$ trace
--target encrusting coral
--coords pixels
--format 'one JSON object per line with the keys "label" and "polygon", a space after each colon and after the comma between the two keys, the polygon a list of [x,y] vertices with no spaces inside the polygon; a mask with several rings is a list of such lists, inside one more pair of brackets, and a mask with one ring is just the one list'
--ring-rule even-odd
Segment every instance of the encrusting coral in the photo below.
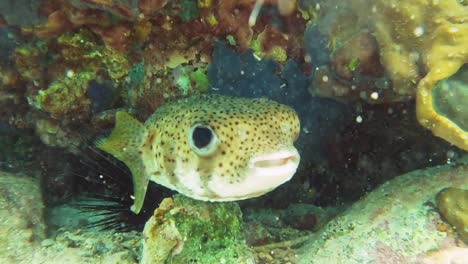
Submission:
{"label": "encrusting coral", "polygon": [[[468,150],[468,130],[449,116],[442,114],[437,110],[447,104],[456,104],[450,107],[463,114],[464,102],[462,98],[466,98],[468,82],[465,74],[457,72],[467,70],[464,66],[468,61],[468,7],[466,1],[449,0],[445,1],[420,0],[410,1],[397,0],[385,1],[353,0],[338,12],[331,6],[325,6],[319,26],[329,34],[329,46],[331,50],[332,64],[339,66],[345,63],[345,73],[340,67],[336,73],[341,78],[349,78],[352,72],[357,79],[363,75],[359,71],[363,63],[372,64],[376,60],[364,61],[356,50],[354,57],[343,59],[340,48],[346,46],[348,50],[365,49],[362,45],[351,45],[355,37],[369,31],[378,45],[378,60],[391,81],[391,88],[386,87],[382,89],[377,83],[371,87],[376,93],[377,102],[391,102],[416,98],[417,117],[420,124],[429,129],[436,135],[464,150]],[[316,80],[326,79],[328,89],[336,88],[336,91],[327,92],[329,96],[345,98],[357,94],[352,88],[368,93],[368,87],[354,83],[343,88],[336,80],[332,80],[333,73],[323,71]],[[434,104],[435,90],[441,82],[459,82],[458,94],[462,94],[461,99],[439,101],[440,105]],[[455,75],[459,75],[456,80],[452,80]],[[329,23],[331,16],[334,22]]]}
{"label": "encrusting coral", "polygon": [[425,127],[432,130],[435,135],[440,137],[463,149],[468,150],[468,132],[447,117],[438,113],[433,103],[433,91],[437,83],[454,75],[468,62],[468,8],[464,2],[454,0],[440,1],[419,0],[415,1],[377,1],[370,5],[368,1],[362,0],[356,0],[353,6],[358,8],[366,3],[371,9],[370,16],[381,51],[381,60],[393,83],[393,90],[399,94],[412,94],[416,92],[416,104],[418,121]]}
{"label": "encrusting coral", "polygon": [[457,232],[460,236],[464,242],[468,244],[468,190],[457,188],[448,188],[440,192],[437,196],[437,207],[439,211],[447,222],[454,226]]}

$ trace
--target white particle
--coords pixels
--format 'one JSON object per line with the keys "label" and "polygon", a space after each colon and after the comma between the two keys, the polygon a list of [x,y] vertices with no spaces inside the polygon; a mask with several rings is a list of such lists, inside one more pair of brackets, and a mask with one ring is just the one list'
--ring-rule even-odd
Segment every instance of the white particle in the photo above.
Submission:
{"label": "white particle", "polygon": [[394,111],[393,108],[389,107],[391,108],[388,108],[387,113],[389,114],[393,114]]}
{"label": "white particle", "polygon": [[373,92],[374,93],[371,93],[370,97],[372,98],[370,99],[377,100],[379,98],[379,94],[377,92]]}
{"label": "white particle", "polygon": [[363,120],[362,116],[358,115],[356,118],[356,122],[358,123],[362,123]]}
{"label": "white particle", "polygon": [[258,16],[263,5],[264,0],[257,0],[255,3],[253,8],[250,14],[248,22],[250,27],[254,26],[256,22]]}
{"label": "white particle", "polygon": [[455,156],[455,152],[451,150],[447,151],[446,155],[448,159],[453,159]]}
{"label": "white particle", "polygon": [[413,34],[417,37],[419,37],[423,35],[424,33],[424,28],[421,26],[417,27],[416,27],[413,32]]}
{"label": "white particle", "polygon": [[459,28],[455,27],[450,27],[449,30],[450,33],[455,33],[459,31]]}
{"label": "white particle", "polygon": [[103,179],[103,175],[99,175],[99,178],[102,179]]}
{"label": "white particle", "polygon": [[322,81],[324,82],[328,82],[329,78],[327,75],[325,75],[322,77]]}
{"label": "white particle", "polygon": [[241,75],[244,75],[245,72],[242,70],[240,72]]}
{"label": "white particle", "polygon": [[66,73],[66,77],[71,78],[72,78],[75,74],[73,70],[67,70]]}

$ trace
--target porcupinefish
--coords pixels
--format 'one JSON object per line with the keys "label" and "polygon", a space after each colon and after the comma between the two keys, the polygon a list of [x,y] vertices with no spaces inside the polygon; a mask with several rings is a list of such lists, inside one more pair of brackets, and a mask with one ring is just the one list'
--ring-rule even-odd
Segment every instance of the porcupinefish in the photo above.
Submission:
{"label": "porcupinefish", "polygon": [[300,127],[298,116],[292,108],[267,99],[253,99],[229,97],[218,95],[197,95],[168,103],[159,108],[143,123],[123,111],[116,112],[116,124],[109,137],[96,142],[98,148],[111,154],[129,167],[133,177],[134,204],[130,207],[133,212],[139,213],[143,204],[147,187],[150,180],[192,198],[205,201],[231,201],[257,197],[270,191],[287,181],[294,175],[301,158],[293,144],[299,135]]}

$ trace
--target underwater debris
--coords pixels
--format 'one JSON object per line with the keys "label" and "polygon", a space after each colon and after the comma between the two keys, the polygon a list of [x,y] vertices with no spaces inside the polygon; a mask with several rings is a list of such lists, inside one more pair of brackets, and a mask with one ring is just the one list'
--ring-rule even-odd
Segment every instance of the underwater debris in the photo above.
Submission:
{"label": "underwater debris", "polygon": [[131,210],[138,214],[143,203],[148,184],[150,180],[195,199],[210,201],[229,201],[246,199],[259,196],[271,191],[291,178],[295,173],[300,157],[293,143],[299,135],[299,120],[294,110],[284,105],[265,99],[253,99],[229,97],[218,95],[202,95],[179,99],[160,108],[143,124],[125,112],[116,112],[116,126],[109,137],[98,141],[96,147],[111,154],[129,167],[133,176],[135,202]]}

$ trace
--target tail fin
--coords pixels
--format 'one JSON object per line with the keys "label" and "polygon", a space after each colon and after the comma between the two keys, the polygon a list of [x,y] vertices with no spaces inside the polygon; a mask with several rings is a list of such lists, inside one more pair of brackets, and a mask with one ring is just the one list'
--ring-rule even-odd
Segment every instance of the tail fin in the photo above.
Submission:
{"label": "tail fin", "polygon": [[141,147],[143,144],[147,135],[147,131],[143,123],[142,123],[124,111],[118,111],[116,114],[116,123],[114,128],[109,137],[96,141],[96,147],[113,155],[114,157],[123,162],[129,167],[133,177],[134,203],[131,208],[134,213],[138,214],[142,207],[150,177],[146,173],[141,154]]}

